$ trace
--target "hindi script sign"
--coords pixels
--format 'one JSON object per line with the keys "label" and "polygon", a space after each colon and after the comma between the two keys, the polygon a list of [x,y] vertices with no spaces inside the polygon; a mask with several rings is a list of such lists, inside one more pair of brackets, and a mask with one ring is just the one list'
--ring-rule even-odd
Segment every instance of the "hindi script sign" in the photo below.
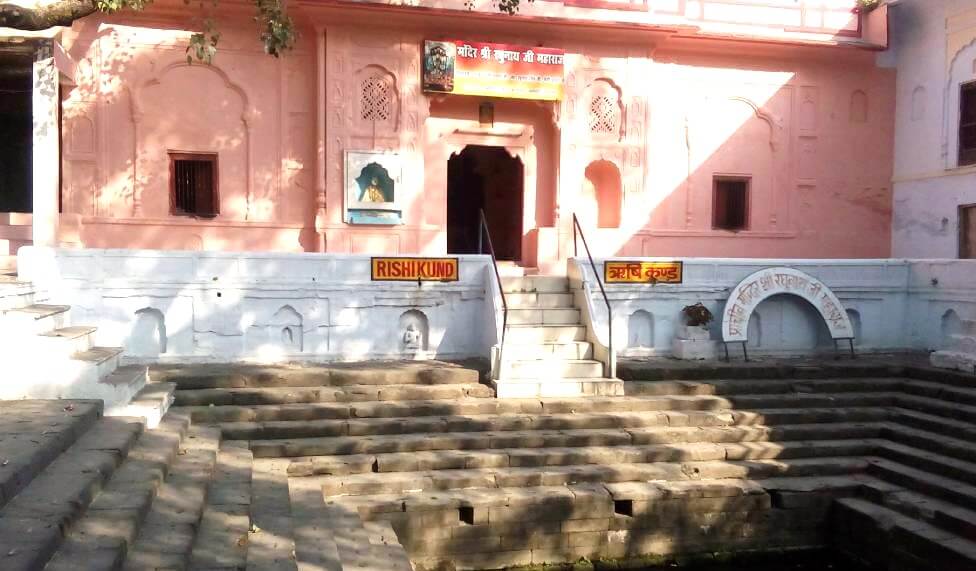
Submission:
{"label": "hindi script sign", "polygon": [[732,291],[723,311],[722,333],[724,342],[746,342],[749,319],[759,303],[771,296],[781,294],[791,294],[804,298],[813,305],[824,319],[832,337],[836,339],[854,338],[853,328],[845,309],[834,293],[825,285],[814,277],[795,269],[786,267],[774,267],[755,272],[740,282]]}
{"label": "hindi script sign", "polygon": [[618,260],[604,262],[604,283],[664,283],[681,284],[683,279],[683,265],[681,261],[665,262],[656,262]]}

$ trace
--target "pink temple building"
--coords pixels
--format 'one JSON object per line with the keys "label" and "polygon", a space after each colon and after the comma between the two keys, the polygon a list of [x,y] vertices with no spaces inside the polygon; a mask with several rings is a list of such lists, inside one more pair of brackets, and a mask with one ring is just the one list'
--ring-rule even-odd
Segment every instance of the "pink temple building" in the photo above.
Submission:
{"label": "pink temple building", "polygon": [[854,0],[570,0],[525,2],[517,16],[502,15],[490,2],[433,1],[417,6],[375,2],[297,1],[289,6],[301,34],[297,47],[279,60],[264,54],[248,9],[222,2],[217,17],[223,34],[214,64],[187,63],[186,44],[204,15],[178,1],[160,0],[144,12],[88,17],[67,28],[27,38],[5,31],[0,52],[5,69],[0,105],[3,121],[0,240],[12,254],[25,243],[86,247],[441,255],[477,251],[479,208],[484,210],[497,256],[540,271],[560,270],[573,251],[573,214],[577,215],[597,255],[869,258],[890,255],[895,73],[875,63],[887,43],[887,7],[861,14]]}

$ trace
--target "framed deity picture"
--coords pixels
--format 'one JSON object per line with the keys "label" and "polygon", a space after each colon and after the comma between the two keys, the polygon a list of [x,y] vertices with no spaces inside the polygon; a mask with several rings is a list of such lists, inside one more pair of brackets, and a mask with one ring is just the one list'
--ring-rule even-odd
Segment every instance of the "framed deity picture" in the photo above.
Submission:
{"label": "framed deity picture", "polygon": [[399,198],[402,177],[400,156],[395,153],[376,151],[345,151],[345,185],[344,222],[351,224],[366,224],[395,225],[402,224],[402,209]]}

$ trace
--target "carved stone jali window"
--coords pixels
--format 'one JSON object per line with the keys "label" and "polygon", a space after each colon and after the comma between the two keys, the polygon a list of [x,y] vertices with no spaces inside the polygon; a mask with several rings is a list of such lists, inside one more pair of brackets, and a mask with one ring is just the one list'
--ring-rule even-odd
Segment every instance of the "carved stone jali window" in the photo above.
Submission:
{"label": "carved stone jali window", "polygon": [[392,81],[380,74],[372,74],[365,77],[360,84],[360,118],[365,121],[374,122],[387,122],[393,117],[394,98]]}
{"label": "carved stone jali window", "polygon": [[611,134],[619,131],[620,117],[620,112],[619,105],[609,97],[601,95],[592,98],[590,102],[589,115],[589,128],[592,133],[607,134]]}

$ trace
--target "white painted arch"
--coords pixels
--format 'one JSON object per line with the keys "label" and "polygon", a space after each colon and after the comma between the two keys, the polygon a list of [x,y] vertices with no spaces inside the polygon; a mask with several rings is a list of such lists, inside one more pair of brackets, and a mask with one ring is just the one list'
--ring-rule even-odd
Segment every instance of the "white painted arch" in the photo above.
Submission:
{"label": "white painted arch", "polygon": [[760,303],[771,296],[785,294],[798,296],[808,301],[823,318],[833,339],[855,338],[854,329],[845,308],[833,292],[817,278],[791,267],[771,267],[754,272],[740,282],[732,291],[724,307],[722,327],[723,342],[746,342],[748,338],[747,330],[750,317]]}

